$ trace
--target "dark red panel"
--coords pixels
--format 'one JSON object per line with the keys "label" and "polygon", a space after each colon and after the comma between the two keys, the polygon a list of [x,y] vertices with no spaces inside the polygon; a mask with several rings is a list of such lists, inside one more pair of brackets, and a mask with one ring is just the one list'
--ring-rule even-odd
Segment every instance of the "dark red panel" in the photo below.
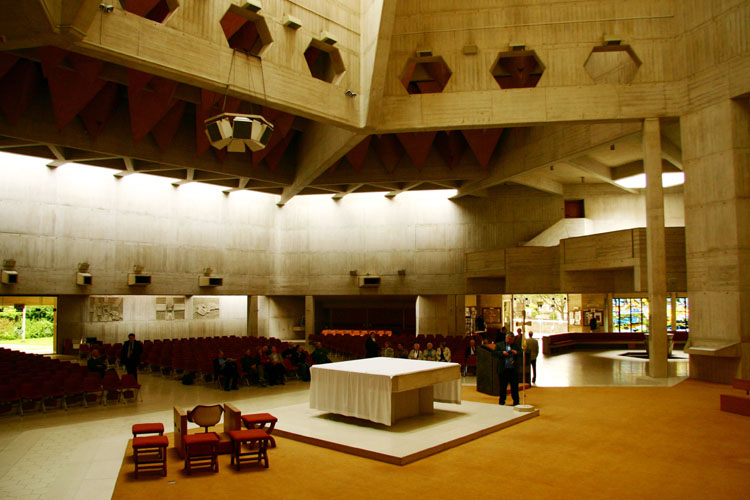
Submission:
{"label": "dark red panel", "polygon": [[163,151],[167,150],[180,124],[185,108],[186,102],[178,99],[176,103],[168,112],[153,128],[151,132],[159,147]]}
{"label": "dark red panel", "polygon": [[503,130],[501,127],[496,129],[464,130],[462,132],[478,161],[483,168],[486,168],[498,142]]}
{"label": "dark red panel", "polygon": [[416,167],[421,170],[427,157],[431,148],[436,132],[432,131],[428,132],[421,132],[396,134],[399,141],[404,148]]}
{"label": "dark red panel", "polygon": [[520,56],[516,57],[509,57],[501,58],[498,63],[510,76],[498,76],[496,79],[502,88],[524,88],[535,87],[541,77],[537,60],[532,56]]}
{"label": "dark red panel", "polygon": [[146,17],[157,5],[161,0],[128,0],[124,3],[123,8],[127,11],[137,15],[141,17]]}
{"label": "dark red panel", "polygon": [[246,22],[228,41],[231,48],[247,52],[251,52],[259,37],[259,35],[255,24],[251,22]]}
{"label": "dark red panel", "polygon": [[359,172],[361,169],[371,142],[372,137],[373,136],[369,135],[347,153],[346,156],[347,161],[351,164],[355,171]]}
{"label": "dark red panel", "polygon": [[265,156],[266,163],[271,171],[275,170],[289,145],[291,135],[287,136],[284,136],[282,140]]}
{"label": "dark red panel", "polygon": [[173,97],[177,86],[177,82],[154,76],[147,80],[147,86],[143,83],[146,79],[140,71],[129,70],[130,84],[128,88],[128,100],[130,113],[131,129],[134,141],[137,142],[145,136],[167,113],[178,102]]}
{"label": "dark red panel", "polygon": [[117,85],[111,82],[107,82],[101,90],[78,114],[91,137],[96,140],[103,129],[105,125],[114,113],[119,103],[119,90]]}
{"label": "dark red panel", "polygon": [[392,172],[404,154],[404,150],[397,139],[393,134],[388,134],[384,135],[380,135],[374,143],[373,148],[388,172]]}
{"label": "dark red panel", "polygon": [[220,21],[223,31],[227,40],[231,39],[244,24],[249,21],[245,18],[237,15],[231,12],[227,12]]}
{"label": "dark red panel", "polygon": [[98,77],[104,62],[77,55],[74,69],[68,69],[60,66],[54,67],[47,66],[46,71],[47,81],[57,126],[61,130],[100,92],[106,82]]}
{"label": "dark red panel", "polygon": [[27,60],[20,60],[12,67],[0,81],[0,107],[6,116],[8,122],[14,126],[21,117],[36,94],[41,83],[42,77],[36,64]]}
{"label": "dark red panel", "polygon": [[320,50],[314,47],[308,47],[308,49],[303,53],[309,68],[311,68],[314,66],[317,59],[321,52]]}
{"label": "dark red panel", "polygon": [[436,148],[448,167],[451,168],[455,167],[459,162],[467,147],[467,144],[462,134],[457,131],[448,131],[444,132],[440,132],[435,141]]}
{"label": "dark red panel", "polygon": [[0,78],[2,78],[9,69],[17,62],[19,58],[6,52],[0,52]]}

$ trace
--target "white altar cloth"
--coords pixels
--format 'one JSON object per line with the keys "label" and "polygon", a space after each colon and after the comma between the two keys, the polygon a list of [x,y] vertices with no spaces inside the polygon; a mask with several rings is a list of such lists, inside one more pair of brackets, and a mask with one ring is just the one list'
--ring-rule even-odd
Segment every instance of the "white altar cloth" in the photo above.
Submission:
{"label": "white altar cloth", "polygon": [[391,426],[396,420],[421,413],[431,413],[433,401],[461,404],[461,387],[460,364],[451,363],[380,357],[311,366],[310,408],[369,420]]}

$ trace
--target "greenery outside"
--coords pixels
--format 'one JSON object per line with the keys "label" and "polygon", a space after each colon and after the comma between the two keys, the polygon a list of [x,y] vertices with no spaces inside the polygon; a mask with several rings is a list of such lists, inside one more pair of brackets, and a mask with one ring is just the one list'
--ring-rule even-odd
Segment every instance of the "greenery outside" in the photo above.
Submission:
{"label": "greenery outside", "polygon": [[[49,339],[40,343],[50,342],[54,334],[54,306],[26,306],[26,343],[33,343],[37,345],[36,339]],[[18,310],[13,306],[0,307],[0,342],[5,343],[21,343],[23,325],[22,327],[23,314],[22,310]]]}

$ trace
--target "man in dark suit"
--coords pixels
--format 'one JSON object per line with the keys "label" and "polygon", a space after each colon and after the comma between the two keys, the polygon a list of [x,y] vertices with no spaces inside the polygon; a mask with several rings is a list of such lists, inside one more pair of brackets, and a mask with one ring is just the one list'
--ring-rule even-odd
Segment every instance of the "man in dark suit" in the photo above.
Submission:
{"label": "man in dark suit", "polygon": [[128,374],[133,375],[137,379],[137,368],[140,363],[140,357],[143,350],[143,346],[141,342],[135,340],[135,334],[131,332],[128,336],[128,341],[123,344],[120,355],[121,364],[125,366]]}
{"label": "man in dark suit", "polygon": [[365,348],[366,358],[371,358],[379,356],[379,348],[377,343],[375,339],[375,332],[370,332],[365,342]]}
{"label": "man in dark suit", "polygon": [[506,398],[508,384],[510,384],[511,390],[511,394],[514,406],[520,403],[518,388],[518,372],[521,361],[519,354],[521,350],[512,333],[507,333],[504,342],[498,342],[495,349],[494,353],[500,360],[498,367],[500,386],[499,404],[504,406]]}

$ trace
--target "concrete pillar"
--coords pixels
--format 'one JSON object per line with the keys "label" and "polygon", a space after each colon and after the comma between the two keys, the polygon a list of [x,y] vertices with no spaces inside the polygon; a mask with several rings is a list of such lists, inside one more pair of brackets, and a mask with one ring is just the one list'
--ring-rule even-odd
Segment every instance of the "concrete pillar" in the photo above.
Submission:
{"label": "concrete pillar", "polygon": [[254,337],[258,337],[258,296],[248,296],[247,303],[247,312],[246,325],[247,336]]}
{"label": "concrete pillar", "polygon": [[88,296],[78,295],[61,295],[57,297],[56,318],[57,325],[54,349],[56,353],[62,352],[64,340],[68,339],[75,343],[77,343],[86,336],[84,331],[85,315],[87,310]]}
{"label": "concrete pillar", "polygon": [[606,297],[605,310],[604,308],[605,313],[606,331],[611,333],[613,330],[613,298],[614,298],[612,293],[608,293]]}
{"label": "concrete pillar", "polygon": [[723,346],[723,356],[690,355],[690,377],[721,383],[730,383],[733,378],[750,378],[750,223],[750,103],[746,97],[742,99],[726,99],[681,117],[682,151],[686,182],[684,191],[685,207],[687,272],[690,313],[690,343],[695,346]]}
{"label": "concrete pillar", "polygon": [[677,323],[676,319],[677,307],[677,293],[673,291],[670,295],[671,300],[670,303],[670,324],[671,330],[674,334],[677,330]]}
{"label": "concrete pillar", "polygon": [[309,295],[305,297],[305,343],[309,343],[310,336],[315,334],[315,307],[314,296]]}
{"label": "concrete pillar", "polygon": [[668,373],[667,355],[666,308],[666,257],[664,215],[664,202],[662,182],[661,131],[658,118],[649,118],[644,120],[643,137],[644,165],[646,173],[646,199],[648,282],[650,313],[649,332],[649,372],[652,377],[666,377]]}
{"label": "concrete pillar", "polygon": [[439,334],[444,335],[448,334],[448,324],[449,320],[447,303],[450,296],[441,295],[429,296],[421,295],[417,297],[416,308],[416,331],[417,335],[422,335]]}

